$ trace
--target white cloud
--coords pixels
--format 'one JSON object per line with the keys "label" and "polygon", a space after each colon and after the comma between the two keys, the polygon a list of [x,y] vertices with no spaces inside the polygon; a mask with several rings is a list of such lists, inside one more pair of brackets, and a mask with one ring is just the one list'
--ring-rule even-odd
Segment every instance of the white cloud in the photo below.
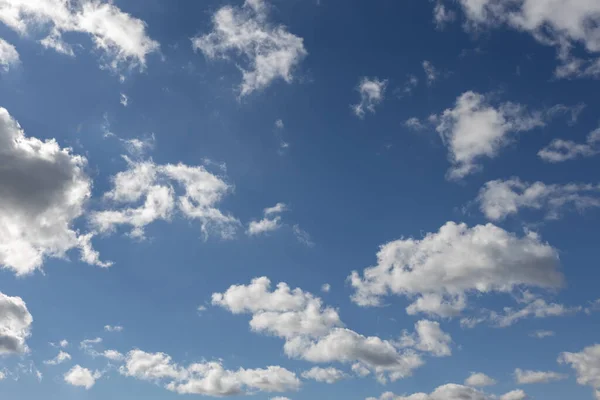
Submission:
{"label": "white cloud", "polygon": [[558,363],[568,364],[576,371],[578,384],[591,386],[595,391],[596,398],[600,399],[600,344],[596,344],[585,348],[581,352],[575,353],[565,352],[561,353],[558,359]]}
{"label": "white cloud", "polygon": [[538,156],[543,160],[547,162],[554,163],[562,162],[580,157],[590,157],[600,153],[600,128],[598,128],[588,134],[585,143],[578,143],[570,140],[554,139],[550,144],[539,151]]}
{"label": "white cloud", "polygon": [[465,385],[473,387],[481,387],[492,386],[496,384],[496,380],[490,377],[483,373],[477,373],[473,372],[465,381]]}
{"label": "white cloud", "polygon": [[59,346],[62,348],[66,348],[69,344],[69,342],[68,341],[63,339],[59,342]]}
{"label": "white cloud", "polygon": [[235,314],[247,313],[251,314],[250,327],[255,332],[271,334],[285,339],[284,351],[289,357],[302,359],[315,363],[330,363],[335,362],[356,364],[373,371],[379,380],[384,381],[388,379],[395,380],[410,375],[412,371],[423,364],[419,355],[412,349],[401,351],[394,342],[383,340],[378,337],[366,337],[344,327],[336,310],[330,307],[324,307],[321,299],[298,288],[292,290],[286,283],[279,283],[274,291],[270,289],[270,280],[264,277],[254,279],[249,285],[233,285],[223,293],[213,293],[212,303],[227,309]]}
{"label": "white cloud", "polygon": [[434,7],[434,22],[436,23],[436,27],[439,29],[443,28],[446,24],[455,20],[456,16],[455,12],[447,9],[444,4],[439,0]]}
{"label": "white cloud", "polygon": [[70,148],[61,148],[54,139],[42,141],[34,137],[27,137],[21,127],[10,115],[6,109],[0,107],[0,156],[7,167],[0,170],[0,196],[3,200],[0,210],[0,265],[20,276],[30,274],[41,267],[46,257],[65,258],[68,251],[74,248],[81,248],[84,261],[90,261],[102,267],[110,266],[110,263],[102,263],[92,257],[85,257],[94,253],[89,240],[91,236],[81,236],[72,227],[74,221],[83,214],[85,204],[91,194],[91,181],[84,171],[87,161],[84,157],[72,154]]}
{"label": "white cloud", "polygon": [[58,365],[66,361],[71,360],[71,355],[63,351],[58,352],[60,353],[53,359],[51,360],[44,361],[44,364],[49,365]]}
{"label": "white cloud", "polygon": [[121,93],[120,96],[120,104],[127,108],[128,105],[129,99],[127,95],[123,93]]}
{"label": "white cloud", "polygon": [[75,54],[72,45],[64,41],[63,33],[82,33],[90,36],[96,48],[103,53],[103,65],[108,68],[116,70],[122,67],[133,68],[137,67],[144,68],[146,64],[146,56],[159,50],[159,44],[148,37],[144,22],[124,12],[111,2],[91,0],[73,1],[39,0],[33,2],[29,0],[12,0],[0,2],[0,21],[10,28],[23,35],[32,35],[41,32],[48,35],[39,41],[43,46],[71,56]]}
{"label": "white cloud", "polygon": [[514,374],[515,378],[518,384],[530,384],[547,383],[560,380],[566,379],[567,375],[555,372],[549,371],[541,371],[523,370],[516,368]]}
{"label": "white cloud", "polygon": [[130,225],[132,229],[129,235],[136,238],[144,238],[144,227],[157,220],[170,220],[176,208],[187,218],[200,221],[201,229],[206,239],[212,232],[225,239],[232,238],[240,222],[232,216],[223,213],[216,206],[232,188],[220,177],[209,172],[202,166],[190,166],[183,164],[156,165],[152,160],[142,161],[133,161],[126,157],[129,168],[113,177],[113,189],[104,195],[105,199],[113,202],[118,205],[131,205],[133,207],[99,211],[92,213],[91,218],[92,225],[101,232],[110,232],[120,225]]}
{"label": "white cloud", "polygon": [[547,330],[539,330],[531,333],[529,336],[536,338],[541,339],[549,337],[555,336],[555,332]]}
{"label": "white cloud", "polygon": [[426,76],[427,82],[427,83],[430,87],[439,77],[439,72],[433,65],[430,61],[425,60],[422,62],[422,66]]}
{"label": "white cloud", "polygon": [[[600,51],[600,3],[594,0],[569,0],[557,2],[553,0],[524,0],[517,2],[510,0],[459,0],[464,12],[472,28],[478,29],[503,25],[507,25],[517,30],[529,33],[540,43],[556,47],[562,64],[556,71],[557,77],[588,76],[600,76],[600,60],[595,58]],[[572,55],[573,48],[581,44],[591,57],[590,59],[581,59]]]}
{"label": "white cloud", "polygon": [[280,202],[275,205],[276,206],[265,208],[264,210],[264,214],[265,216],[269,216],[275,214],[280,214],[283,212],[288,211],[288,206],[284,203]]}
{"label": "white cloud", "polygon": [[452,354],[450,346],[452,342],[451,336],[443,331],[440,327],[440,323],[426,320],[420,320],[415,325],[415,332],[412,334],[408,334],[408,332],[404,331],[400,341],[401,347],[413,347],[424,352],[432,353],[434,356],[441,357],[449,356]]}
{"label": "white cloud", "polygon": [[274,397],[269,400],[290,400],[289,398],[285,397],[277,396],[279,397]]}
{"label": "white cloud", "polygon": [[422,312],[447,318],[459,314],[465,307],[468,293],[510,293],[517,287],[559,288],[563,283],[563,276],[559,270],[558,251],[540,240],[537,234],[530,232],[522,237],[510,233],[492,224],[480,225],[470,228],[465,224],[448,222],[437,232],[428,234],[422,239],[401,239],[383,245],[377,255],[378,265],[364,269],[362,278],[355,270],[349,278],[355,290],[353,301],[362,306],[376,306],[381,304],[381,297],[391,293],[410,297],[414,302],[406,309],[410,313]]}
{"label": "white cloud", "polygon": [[454,107],[447,109],[439,116],[432,119],[438,123],[436,129],[441,136],[449,151],[449,160],[453,166],[448,172],[449,179],[460,179],[481,169],[480,161],[483,157],[492,158],[496,157],[500,150],[512,141],[516,133],[528,131],[538,127],[544,126],[544,115],[539,112],[530,113],[523,105],[508,102],[500,104],[496,107],[490,104],[484,95],[469,91],[459,96]]}
{"label": "white cloud", "polygon": [[0,356],[8,354],[21,354],[30,351],[25,341],[31,334],[31,325],[33,321],[32,315],[30,314],[24,301],[19,297],[9,297],[0,291]]}
{"label": "white cloud", "polygon": [[[406,396],[396,395],[391,392],[387,392],[383,394],[378,398],[371,397],[366,400],[494,400],[498,399],[497,396],[487,394],[471,387],[455,384],[447,384],[436,388],[431,394],[421,393],[417,393]],[[499,400],[522,400],[526,398],[525,392],[520,391],[512,391],[500,397]],[[520,398],[517,394],[521,394]]]}
{"label": "white cloud", "polygon": [[19,54],[16,49],[13,45],[0,38],[0,70],[7,72],[13,67],[17,66],[20,62]]}
{"label": "white cloud", "polygon": [[247,233],[248,235],[252,236],[274,231],[279,229],[282,225],[281,224],[281,218],[278,216],[272,219],[268,218],[264,218],[259,221],[251,221],[248,226]]}
{"label": "white cloud", "polygon": [[104,328],[105,331],[110,332],[122,332],[124,328],[121,326],[117,326],[105,325]]}
{"label": "white cloud", "polygon": [[326,283],[321,286],[321,291],[325,293],[329,293],[331,289],[331,285],[327,283]]}
{"label": "white cloud", "polygon": [[265,369],[240,369],[236,371],[225,370],[220,362],[214,362],[194,363],[184,368],[172,362],[171,357],[163,353],[147,353],[140,350],[133,350],[127,354],[125,365],[120,368],[120,374],[139,379],[164,383],[168,390],[181,394],[197,394],[211,396],[230,396],[253,392],[253,391],[278,392],[297,390],[301,384],[295,374],[279,366],[270,366]]}
{"label": "white cloud", "polygon": [[377,78],[371,78],[363,77],[359,83],[356,89],[359,92],[361,99],[359,103],[351,106],[352,109],[356,116],[363,119],[367,111],[375,114],[375,107],[383,101],[387,85],[387,80],[380,80]]}
{"label": "white cloud", "polygon": [[124,355],[119,352],[115,350],[105,350],[101,355],[106,358],[113,361],[121,361],[125,359]]}
{"label": "white cloud", "polygon": [[97,379],[98,379],[103,375],[98,371],[93,372],[86,368],[81,367],[80,365],[76,365],[64,375],[64,380],[71,385],[81,387],[83,387],[87,390],[91,389],[95,384]]}
{"label": "white cloud", "polygon": [[295,224],[292,228],[295,236],[298,241],[308,247],[314,247],[315,243],[313,242],[310,234],[304,230],[300,228],[299,224]]}
{"label": "white cloud", "polygon": [[275,121],[275,127],[278,129],[284,129],[285,126],[283,120],[279,119]]}
{"label": "white cloud", "polygon": [[417,118],[415,117],[411,117],[405,121],[404,126],[405,126],[410,129],[416,131],[418,131],[426,129],[425,125]]}
{"label": "white cloud", "polygon": [[521,309],[516,310],[509,307],[505,307],[502,314],[491,312],[490,321],[499,327],[507,327],[512,325],[518,321],[525,318],[530,317],[540,318],[555,317],[570,315],[581,311],[583,307],[567,307],[561,304],[553,303],[548,303],[544,300],[539,298],[532,301]]}
{"label": "white cloud", "polygon": [[600,207],[600,185],[572,183],[562,185],[556,184],[548,185],[542,182],[528,183],[517,178],[513,178],[505,181],[499,180],[487,182],[480,191],[477,200],[480,204],[480,208],[487,218],[494,221],[501,220],[510,215],[518,213],[520,209],[544,210],[547,219],[555,219],[560,217],[562,210],[572,208],[580,212],[593,207]]}
{"label": "white cloud", "polygon": [[213,16],[213,31],[205,35],[192,38],[193,49],[202,51],[205,56],[210,59],[220,58],[228,59],[230,55],[241,55],[247,60],[247,67],[239,67],[243,74],[243,80],[240,88],[241,96],[266,88],[275,80],[281,79],[290,84],[293,79],[293,71],[308,54],[304,47],[303,39],[288,32],[285,26],[271,24],[268,19],[268,7],[264,0],[246,0],[242,7],[225,6],[217,11]]}
{"label": "white cloud", "polygon": [[326,368],[314,367],[309,370],[302,373],[302,377],[306,379],[312,379],[318,382],[324,382],[329,384],[333,384],[341,380],[348,378],[347,374],[340,370],[332,367]]}
{"label": "white cloud", "polygon": [[354,373],[358,376],[363,377],[368,376],[371,372],[366,366],[360,363],[354,363],[351,368]]}

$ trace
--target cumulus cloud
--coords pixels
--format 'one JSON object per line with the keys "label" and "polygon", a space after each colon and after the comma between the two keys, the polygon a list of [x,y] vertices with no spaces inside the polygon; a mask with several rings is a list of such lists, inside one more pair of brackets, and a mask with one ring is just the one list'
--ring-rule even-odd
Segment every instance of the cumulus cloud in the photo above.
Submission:
{"label": "cumulus cloud", "polygon": [[530,384],[547,383],[562,380],[567,378],[567,375],[555,372],[549,371],[540,371],[524,370],[517,368],[514,373],[515,379],[518,384]]}
{"label": "cumulus cloud", "polygon": [[176,209],[185,217],[192,220],[198,220],[205,238],[214,233],[225,239],[232,238],[240,222],[230,214],[225,214],[216,207],[225,195],[233,189],[220,177],[209,172],[202,166],[189,166],[181,163],[175,164],[157,165],[151,160],[134,161],[125,157],[129,168],[113,177],[113,189],[103,195],[106,200],[122,207],[111,210],[95,211],[90,217],[92,225],[101,233],[113,232],[119,225],[128,225],[132,227],[129,236],[136,238],[144,238],[144,228],[156,220],[170,220]]}
{"label": "cumulus cloud", "polygon": [[465,385],[473,387],[479,387],[492,386],[496,384],[496,380],[490,377],[483,373],[477,373],[473,372],[465,381]]}
{"label": "cumulus cloud", "polygon": [[520,309],[514,309],[510,307],[505,307],[502,313],[492,312],[490,315],[490,319],[492,323],[499,327],[507,327],[512,325],[522,319],[530,317],[539,318],[557,317],[561,316],[570,315],[581,311],[582,307],[578,306],[574,307],[568,307],[564,305],[556,303],[548,303],[542,299],[538,298],[533,300]]}
{"label": "cumulus cloud", "polygon": [[87,390],[91,389],[95,384],[97,379],[98,379],[103,375],[98,371],[93,372],[86,368],[81,367],[80,365],[76,365],[64,375],[64,381],[71,385],[84,388]]}
{"label": "cumulus cloud", "polygon": [[49,365],[58,365],[66,361],[72,360],[71,359],[71,355],[63,351],[60,351],[58,355],[54,358],[51,360],[44,361],[44,364]]}
{"label": "cumulus cloud", "polygon": [[[378,398],[371,397],[365,400],[494,400],[498,399],[497,396],[487,394],[471,387],[455,384],[447,384],[436,388],[431,394],[421,393],[417,393],[405,396],[401,395],[396,395],[390,391],[383,394]],[[524,392],[517,390],[506,394],[499,397],[500,400],[522,400],[526,398],[526,396]],[[517,396],[517,393],[521,394],[521,398]]]}
{"label": "cumulus cloud", "polygon": [[0,355],[21,354],[30,351],[25,341],[31,334],[31,326],[33,319],[27,308],[26,303],[19,297],[9,297],[0,291]]}
{"label": "cumulus cloud", "polygon": [[440,324],[437,322],[425,320],[420,320],[415,325],[415,331],[412,335],[405,331],[404,331],[399,344],[403,347],[413,347],[424,352],[428,352],[438,357],[450,356],[452,354],[451,347],[452,340],[450,335],[446,333],[440,328]]}
{"label": "cumulus cloud", "polygon": [[314,367],[309,370],[302,373],[302,377],[306,379],[312,379],[318,382],[324,382],[330,384],[332,384],[344,379],[348,378],[347,374],[340,370],[332,367],[326,368]]}
{"label": "cumulus cloud", "polygon": [[[480,29],[488,27],[507,26],[520,31],[529,33],[539,42],[543,44],[556,47],[561,64],[556,70],[556,77],[569,77],[600,76],[600,60],[596,58],[600,50],[600,4],[593,0],[570,0],[558,2],[551,0],[524,0],[517,2],[510,0],[485,0],[479,1],[459,0],[468,22],[467,26],[476,29]],[[572,49],[577,46],[582,46],[591,58],[585,59],[579,58],[573,55]]]}
{"label": "cumulus cloud", "polygon": [[596,344],[585,348],[581,351],[576,353],[566,352],[561,353],[558,359],[559,363],[570,365],[575,371],[577,375],[577,382],[581,385],[587,385],[592,387],[595,391],[596,398],[600,400],[600,344]]}
{"label": "cumulus cloud", "polygon": [[379,80],[377,77],[373,78],[363,77],[356,88],[360,95],[360,102],[351,106],[352,109],[355,115],[360,118],[364,118],[367,111],[375,114],[375,107],[383,101],[387,85],[387,80]]}
{"label": "cumulus cloud", "polygon": [[128,353],[125,360],[125,365],[120,368],[120,374],[143,380],[158,382],[164,384],[166,389],[181,394],[195,394],[211,396],[231,396],[250,393],[254,391],[275,392],[282,392],[299,389],[301,382],[294,373],[278,366],[270,366],[265,369],[240,369],[236,371],[226,370],[220,362],[207,362],[190,364],[186,367],[180,366],[172,361],[171,357],[163,353],[149,353],[139,350],[133,350]]}
{"label": "cumulus cloud", "polygon": [[124,355],[119,352],[115,350],[105,350],[101,355],[109,360],[114,361],[121,361],[125,358]]}
{"label": "cumulus cloud", "polygon": [[18,275],[27,275],[40,268],[46,257],[65,258],[68,251],[74,248],[81,248],[83,260],[106,268],[110,263],[100,262],[90,243],[91,236],[80,235],[73,227],[73,222],[83,214],[85,204],[91,194],[91,181],[84,171],[87,161],[84,157],[72,154],[71,148],[61,148],[54,139],[43,141],[33,137],[28,137],[17,122],[13,119],[6,109],[0,107],[0,156],[3,160],[5,167],[0,170],[0,195],[3,200],[0,209],[0,265]]}
{"label": "cumulus cloud", "polygon": [[480,209],[488,219],[496,221],[501,220],[510,215],[517,214],[521,209],[544,210],[547,219],[556,219],[560,217],[563,210],[573,209],[580,212],[584,211],[589,208],[600,207],[600,185],[574,183],[564,184],[546,184],[542,182],[528,183],[516,178],[506,180],[496,180],[487,182],[480,191],[477,200],[480,205]]}
{"label": "cumulus cloud", "polygon": [[403,350],[397,343],[377,337],[367,337],[345,328],[336,310],[323,305],[321,299],[298,288],[292,290],[286,283],[279,283],[273,291],[270,280],[264,277],[254,279],[249,285],[232,285],[226,292],[213,294],[212,303],[228,310],[235,314],[247,313],[252,315],[250,322],[251,329],[256,332],[269,334],[285,339],[284,351],[289,357],[301,359],[315,363],[331,363],[336,362],[353,364],[353,371],[360,371],[361,376],[367,375],[364,370],[374,372],[380,381],[395,380],[408,376],[417,368],[423,364],[421,357],[412,349]]}
{"label": "cumulus cloud", "polygon": [[543,113],[539,112],[529,112],[524,105],[508,102],[493,106],[484,95],[470,91],[460,95],[457,99],[454,107],[447,109],[440,115],[432,118],[436,123],[436,130],[441,136],[449,151],[449,160],[452,166],[447,175],[449,179],[461,179],[481,169],[480,161],[483,157],[492,158],[497,156],[501,149],[511,142],[518,133],[532,130],[545,125]]}
{"label": "cumulus cloud", "polygon": [[124,328],[122,326],[118,326],[106,325],[105,324],[104,329],[107,332],[122,332]]}
{"label": "cumulus cloud", "polygon": [[241,7],[226,6],[218,10],[212,17],[213,31],[205,35],[192,38],[192,45],[195,50],[199,50],[209,59],[229,59],[230,55],[241,56],[245,61],[246,66],[240,66],[243,76],[243,80],[240,88],[241,96],[247,95],[255,91],[263,89],[276,80],[281,79],[288,83],[292,83],[294,70],[307,55],[302,38],[292,34],[284,26],[272,24],[269,20],[269,8],[264,0],[246,0]]}
{"label": "cumulus cloud", "polygon": [[64,40],[63,34],[80,33],[89,35],[97,49],[102,53],[103,66],[115,70],[122,67],[133,68],[137,67],[141,69],[145,67],[147,55],[159,50],[159,44],[148,36],[146,30],[146,23],[124,12],[111,2],[94,0],[68,1],[40,0],[33,2],[29,0],[11,0],[0,2],[0,21],[10,28],[22,35],[32,36],[41,32],[46,35],[40,40],[40,44],[47,48],[51,48],[61,53],[74,56],[75,52],[72,45]]}
{"label": "cumulus cloud", "polygon": [[264,218],[258,221],[251,221],[248,226],[247,233],[248,235],[253,236],[258,235],[277,230],[282,227],[280,214],[288,210],[287,204],[279,202],[275,206],[266,208],[263,210]]}
{"label": "cumulus cloud", "polygon": [[20,63],[20,58],[18,53],[15,47],[11,44],[0,38],[0,70],[7,72],[13,67],[14,67]]}
{"label": "cumulus cloud", "polygon": [[329,293],[331,289],[331,285],[327,283],[326,283],[321,286],[321,291],[325,293]]}
{"label": "cumulus cloud", "polygon": [[377,255],[378,265],[364,269],[362,276],[355,270],[349,278],[355,290],[352,300],[362,306],[379,306],[384,295],[393,294],[405,296],[414,301],[406,310],[412,314],[420,312],[443,317],[457,316],[466,307],[468,293],[510,293],[518,287],[557,288],[563,284],[563,276],[559,269],[558,251],[542,241],[538,235],[531,231],[521,238],[492,224],[480,225],[470,228],[465,224],[448,222],[437,232],[428,234],[422,239],[401,239],[383,245]]}
{"label": "cumulus cloud", "polygon": [[538,156],[544,161],[552,163],[558,163],[582,157],[589,157],[597,155],[600,151],[600,128],[598,128],[588,134],[585,143],[578,143],[570,140],[554,139],[550,144],[539,151]]}

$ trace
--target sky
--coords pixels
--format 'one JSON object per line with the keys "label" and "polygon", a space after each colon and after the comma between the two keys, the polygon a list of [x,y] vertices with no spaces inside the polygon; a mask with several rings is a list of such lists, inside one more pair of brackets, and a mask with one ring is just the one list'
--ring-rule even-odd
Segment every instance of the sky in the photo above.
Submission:
{"label": "sky", "polygon": [[0,0],[0,398],[12,400],[246,398],[261,400],[353,399],[358,400],[525,400],[600,399],[600,302],[598,262],[600,207],[600,109],[600,3],[594,0],[350,0],[113,0]]}

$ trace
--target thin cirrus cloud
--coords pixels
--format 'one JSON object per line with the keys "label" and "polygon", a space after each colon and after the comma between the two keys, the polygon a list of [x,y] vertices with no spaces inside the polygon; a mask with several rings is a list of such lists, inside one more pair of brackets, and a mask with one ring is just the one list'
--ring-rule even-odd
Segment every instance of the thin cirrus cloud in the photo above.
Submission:
{"label": "thin cirrus cloud", "polygon": [[39,40],[41,45],[67,55],[74,56],[75,52],[73,45],[65,40],[63,34],[82,33],[90,36],[96,48],[101,51],[103,66],[115,71],[124,68],[138,68],[143,69],[146,65],[146,56],[159,50],[159,44],[148,36],[145,22],[124,12],[111,2],[88,0],[74,2],[68,1],[40,0],[36,1],[22,0],[12,0],[0,2],[0,22],[22,35],[31,36],[40,32],[46,36]]}
{"label": "thin cirrus cloud", "polygon": [[286,27],[269,22],[269,7],[264,0],[246,0],[241,7],[226,6],[219,9],[213,16],[213,32],[192,38],[192,45],[195,50],[199,50],[209,59],[228,59],[232,55],[239,55],[245,62],[245,66],[240,67],[242,71],[243,77],[240,87],[240,95],[245,96],[257,91],[264,89],[277,80],[282,80],[288,83],[292,83],[294,70],[308,54],[304,46],[303,39],[289,32]]}
{"label": "thin cirrus cloud", "polygon": [[367,112],[375,113],[375,109],[384,99],[387,86],[387,80],[381,80],[376,77],[373,78],[363,77],[360,81],[356,89],[360,95],[360,99],[359,103],[352,105],[351,108],[355,115],[360,118],[364,118]]}

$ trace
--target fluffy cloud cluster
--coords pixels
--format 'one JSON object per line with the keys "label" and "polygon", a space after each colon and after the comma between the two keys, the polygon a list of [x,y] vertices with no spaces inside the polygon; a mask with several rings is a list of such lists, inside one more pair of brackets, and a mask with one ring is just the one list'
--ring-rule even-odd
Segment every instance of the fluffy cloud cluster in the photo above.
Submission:
{"label": "fluffy cloud cluster", "polygon": [[348,377],[344,372],[338,369],[332,367],[326,368],[314,367],[309,370],[302,373],[302,377],[306,379],[312,379],[318,382],[324,382],[330,384],[335,383]]}
{"label": "fluffy cloud cluster", "polygon": [[562,210],[570,208],[581,211],[594,207],[600,207],[600,185],[582,184],[571,183],[562,185],[556,184],[547,185],[541,182],[530,183],[524,182],[517,178],[506,180],[498,180],[487,182],[480,191],[477,200],[480,204],[480,208],[487,218],[494,221],[501,220],[510,215],[516,214],[522,209],[545,210],[546,218],[553,219],[560,217]]}
{"label": "fluffy cloud cluster", "polygon": [[0,265],[13,271],[18,275],[29,274],[42,266],[45,257],[54,257],[63,258],[70,249],[80,248],[82,252],[82,259],[89,263],[105,267],[111,264],[99,262],[98,253],[93,250],[90,243],[91,235],[80,235],[72,227],[75,220],[83,214],[85,204],[91,194],[91,181],[84,171],[87,161],[84,157],[72,154],[71,148],[61,148],[54,139],[43,141],[34,137],[27,137],[19,125],[4,108],[0,108],[0,155],[4,166],[0,171],[0,196],[3,200],[0,206]]}
{"label": "fluffy cloud cluster", "polygon": [[537,234],[531,232],[522,237],[510,233],[492,224],[480,225],[470,228],[465,224],[448,222],[435,233],[430,233],[421,239],[401,239],[383,245],[377,255],[378,265],[364,269],[362,276],[354,270],[349,279],[355,290],[353,301],[362,306],[379,306],[382,297],[391,293],[406,296],[414,301],[407,308],[408,314],[425,313],[442,317],[452,317],[460,314],[467,305],[467,294],[472,293],[509,293],[518,287],[558,288],[563,284],[563,277],[559,269],[558,253],[553,247],[541,241]]}
{"label": "fluffy cloud cluster", "polygon": [[95,0],[39,0],[35,1],[25,0],[1,0],[0,5],[0,21],[10,28],[23,35],[31,35],[42,32],[48,35],[39,41],[43,46],[71,56],[75,54],[72,46],[64,40],[63,33],[81,33],[89,35],[97,48],[103,53],[105,66],[114,70],[123,66],[144,68],[146,61],[146,55],[159,50],[159,44],[147,36],[146,27],[144,22],[124,12],[111,2]]}
{"label": "fluffy cloud cluster", "polygon": [[81,387],[85,388],[87,390],[91,389],[95,384],[97,379],[99,379],[102,375],[102,373],[98,371],[93,372],[86,368],[81,367],[80,365],[76,365],[64,375],[64,381],[74,386]]}
{"label": "fluffy cloud cluster", "polygon": [[596,344],[585,348],[580,352],[577,353],[565,352],[560,355],[558,361],[561,363],[568,364],[577,372],[577,382],[581,385],[587,385],[592,387],[595,391],[596,398],[600,400],[600,344]]}
{"label": "fluffy cloud cluster", "polygon": [[543,112],[530,112],[522,105],[508,102],[495,106],[490,104],[484,95],[469,91],[460,95],[457,99],[454,107],[446,110],[440,115],[432,118],[437,124],[436,129],[443,139],[449,151],[449,157],[452,167],[447,174],[450,179],[460,179],[481,169],[480,160],[485,157],[494,158],[500,150],[513,140],[516,133],[528,131],[544,125]]}
{"label": "fluffy cloud cluster", "polygon": [[282,216],[278,215],[287,210],[287,205],[284,203],[277,203],[275,206],[263,209],[264,218],[258,221],[251,221],[248,226],[247,234],[251,236],[259,235],[265,233],[275,231],[281,227],[281,217]]}
{"label": "fluffy cloud cluster", "polygon": [[12,67],[19,64],[20,60],[19,54],[14,46],[4,40],[0,38],[0,69],[7,73],[10,69]]}
{"label": "fluffy cloud cluster", "polygon": [[580,157],[590,157],[600,153],[600,128],[598,128],[588,134],[585,143],[578,143],[570,140],[554,139],[550,144],[539,151],[538,156],[543,160],[547,162],[554,163],[562,162]]}
{"label": "fluffy cloud cluster", "polygon": [[[480,0],[476,1],[468,0],[459,0],[470,26],[477,29],[502,25],[507,25],[517,30],[529,33],[542,44],[554,46],[558,49],[558,56],[562,63],[555,72],[558,77],[584,76],[600,76],[600,58],[594,58],[600,51],[600,3],[594,0],[567,0],[558,2],[553,0]],[[580,45],[593,57],[589,59],[576,58],[572,53],[573,48]]]}
{"label": "fluffy cloud cluster", "polygon": [[524,370],[517,368],[514,373],[515,379],[518,384],[527,384],[548,383],[554,381],[562,380],[567,378],[567,375],[551,371],[540,371]]}
{"label": "fluffy cloud cluster", "polygon": [[288,32],[285,27],[272,25],[268,19],[268,6],[264,0],[246,0],[242,7],[236,7],[226,6],[218,10],[213,17],[213,31],[205,35],[192,38],[193,49],[200,50],[208,59],[222,58],[227,59],[230,54],[242,55],[247,61],[248,67],[242,68],[243,78],[240,90],[242,96],[246,95],[269,86],[275,79],[282,79],[289,83],[293,80],[293,69],[297,67],[307,54],[303,43],[303,39]]}
{"label": "fluffy cloud cluster", "polygon": [[58,355],[54,358],[51,360],[44,361],[44,364],[49,365],[58,365],[69,360],[71,360],[71,356],[70,354],[63,351],[60,351]]}
{"label": "fluffy cloud cluster", "polygon": [[19,297],[10,297],[0,292],[0,355],[11,354],[21,354],[29,351],[25,340],[31,335],[31,326],[33,319],[27,308],[25,302]]}
{"label": "fluffy cloud cluster", "polygon": [[139,350],[133,350],[126,355],[125,365],[120,368],[120,374],[143,380],[163,383],[168,390],[181,394],[195,394],[211,396],[235,396],[253,391],[276,392],[282,392],[299,389],[301,383],[295,374],[279,366],[270,366],[265,369],[240,369],[236,371],[225,370],[220,362],[208,362],[191,364],[186,367],[182,367],[172,362],[171,357],[163,353],[149,353]]}
{"label": "fluffy cloud cluster", "polygon": [[207,237],[211,233],[215,233],[224,238],[232,238],[240,222],[235,218],[220,211],[216,206],[232,188],[219,177],[209,172],[202,166],[190,166],[182,164],[157,165],[152,161],[135,161],[125,158],[129,166],[128,170],[118,173],[113,179],[114,188],[104,195],[105,199],[123,207],[95,212],[90,216],[92,225],[100,232],[111,232],[119,225],[130,225],[132,229],[129,235],[136,238],[144,238],[144,227],[157,220],[170,220],[176,208],[187,218],[200,221],[203,234]]}
{"label": "fluffy cloud cluster", "polygon": [[465,385],[475,387],[479,387],[492,386],[496,384],[496,380],[482,373],[472,373],[465,381]]}
{"label": "fluffy cloud cluster", "polygon": [[[432,326],[429,321],[417,323],[418,331],[413,335],[405,334],[404,338],[397,342],[382,339],[378,337],[366,337],[344,327],[337,311],[330,307],[323,306],[321,299],[298,288],[292,290],[286,283],[279,283],[274,291],[270,289],[271,282],[267,277],[255,278],[249,285],[233,285],[226,292],[213,294],[212,303],[227,309],[235,314],[248,313],[252,315],[250,326],[253,331],[274,335],[285,339],[284,351],[289,357],[302,359],[315,363],[331,363],[336,362],[353,364],[352,369],[362,377],[374,372],[380,381],[400,379],[411,374],[413,370],[422,365],[423,361],[415,349],[440,355],[448,355],[449,351],[447,347],[451,339],[436,326]],[[323,375],[322,369],[312,371],[311,375]]]}
{"label": "fluffy cloud cluster", "polygon": [[383,101],[387,84],[387,80],[380,80],[377,78],[369,78],[365,77],[361,79],[356,90],[359,92],[361,98],[359,103],[351,106],[354,114],[360,118],[364,117],[366,112],[375,113],[375,107]]}
{"label": "fluffy cloud cluster", "polygon": [[378,398],[370,397],[365,400],[523,400],[527,398],[526,394],[521,390],[512,391],[501,396],[490,395],[468,386],[456,384],[447,384],[436,388],[431,394],[421,393],[417,393],[410,395],[396,395],[390,391],[383,394]]}

